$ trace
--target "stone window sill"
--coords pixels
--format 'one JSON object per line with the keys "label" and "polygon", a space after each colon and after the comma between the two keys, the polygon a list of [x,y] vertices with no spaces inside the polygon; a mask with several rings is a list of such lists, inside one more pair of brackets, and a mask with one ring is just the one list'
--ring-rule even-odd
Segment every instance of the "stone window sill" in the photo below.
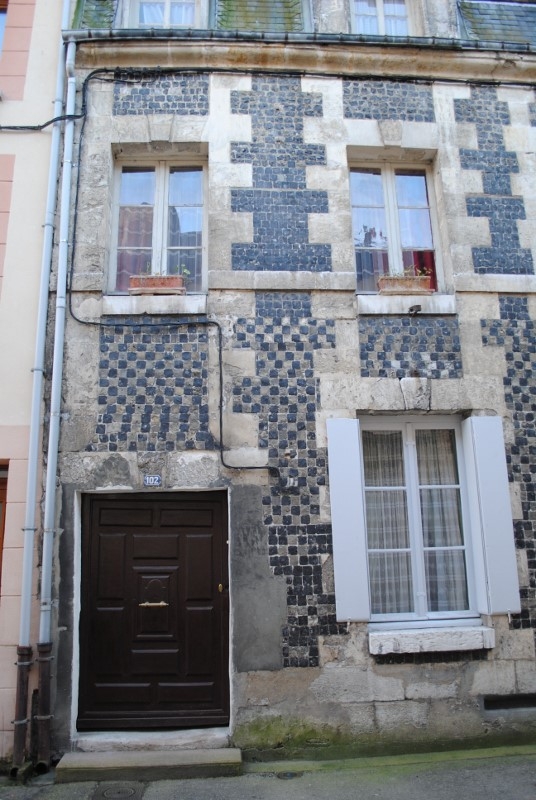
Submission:
{"label": "stone window sill", "polygon": [[420,306],[419,314],[446,315],[453,315],[457,314],[456,300],[455,295],[434,293],[430,295],[392,295],[370,294],[357,294],[357,309],[358,315],[407,315],[412,307]]}
{"label": "stone window sill", "polygon": [[407,630],[369,631],[369,652],[374,655],[381,655],[405,653],[434,652],[449,652],[490,649],[495,646],[495,632],[493,628],[482,626],[469,627],[432,628]]}
{"label": "stone window sill", "polygon": [[156,315],[179,314],[205,314],[207,309],[207,296],[202,294],[190,295],[107,295],[103,297],[102,306],[102,315],[111,315],[132,316],[146,314]]}

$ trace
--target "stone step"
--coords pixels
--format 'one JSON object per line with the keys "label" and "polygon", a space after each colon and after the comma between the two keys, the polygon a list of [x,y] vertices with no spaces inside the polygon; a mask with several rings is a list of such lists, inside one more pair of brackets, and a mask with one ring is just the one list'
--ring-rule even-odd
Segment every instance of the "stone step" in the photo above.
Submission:
{"label": "stone step", "polygon": [[66,783],[88,781],[147,781],[172,779],[232,776],[242,774],[242,759],[241,750],[235,748],[164,751],[149,751],[81,752],[66,753],[56,766],[56,783]]}

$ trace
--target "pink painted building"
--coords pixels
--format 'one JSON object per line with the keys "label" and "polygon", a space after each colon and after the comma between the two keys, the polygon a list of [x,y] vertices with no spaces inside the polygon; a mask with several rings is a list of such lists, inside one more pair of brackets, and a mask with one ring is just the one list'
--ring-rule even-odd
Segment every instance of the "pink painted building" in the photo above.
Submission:
{"label": "pink painted building", "polygon": [[[0,0],[0,19],[1,52],[0,61],[0,339],[3,345],[0,360],[2,379],[0,388],[0,759],[10,759],[13,746],[15,710],[16,656],[19,639],[24,532],[28,494],[28,456],[31,436],[39,452],[42,433],[40,428],[41,410],[38,403],[38,422],[31,434],[32,389],[36,367],[36,333],[39,317],[38,302],[46,224],[45,213],[52,138],[52,125],[40,130],[23,129],[41,125],[53,117],[58,49],[60,38],[60,0]],[[38,520],[41,458],[39,454],[32,467],[36,489],[31,505],[31,514]],[[35,580],[31,580],[27,600],[31,606],[35,597]],[[30,540],[29,556],[34,555]]]}

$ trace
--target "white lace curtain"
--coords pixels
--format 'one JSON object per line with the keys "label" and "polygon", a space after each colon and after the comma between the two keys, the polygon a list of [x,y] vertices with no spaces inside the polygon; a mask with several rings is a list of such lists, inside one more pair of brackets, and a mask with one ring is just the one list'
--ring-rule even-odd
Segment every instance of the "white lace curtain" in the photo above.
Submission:
{"label": "white lace curtain", "polygon": [[[453,430],[416,430],[416,452],[419,487],[409,487],[404,463],[403,431],[364,431],[363,440],[366,500],[366,512],[372,613],[377,614],[412,613],[419,610],[415,605],[415,594],[426,594],[426,612],[462,610],[467,608],[467,595],[459,487],[455,455],[455,441]],[[420,519],[422,532],[410,532],[408,488],[413,502],[419,507],[413,510]],[[424,573],[424,586],[419,585],[419,577]]]}

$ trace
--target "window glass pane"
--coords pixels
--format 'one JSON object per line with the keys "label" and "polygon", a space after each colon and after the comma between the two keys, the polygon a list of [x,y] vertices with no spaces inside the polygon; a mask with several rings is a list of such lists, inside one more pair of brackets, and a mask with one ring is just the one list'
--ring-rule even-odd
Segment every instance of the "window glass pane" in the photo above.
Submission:
{"label": "window glass pane", "polygon": [[425,249],[432,249],[433,244],[430,215],[428,210],[405,209],[399,209],[399,218],[401,242],[403,248],[417,247]]}
{"label": "window glass pane", "polygon": [[397,549],[409,547],[409,537],[406,492],[401,490],[389,490],[383,491],[373,490],[366,492],[366,512],[368,543],[369,549]]}
{"label": "window glass pane", "polygon": [[403,248],[417,247],[424,249],[432,249],[433,245],[430,214],[425,175],[422,173],[397,170],[396,175],[396,191],[399,219],[401,242]]}
{"label": "window glass pane", "polygon": [[123,168],[121,177],[120,200],[120,205],[154,205],[155,183],[155,176],[154,169],[139,168]]}
{"label": "window glass pane", "polygon": [[182,274],[185,279],[185,285],[188,291],[200,291],[202,288],[202,259],[201,250],[197,249],[177,249],[168,251],[167,270],[167,274],[173,275]]}
{"label": "window glass pane", "polygon": [[402,434],[398,431],[363,431],[363,449],[365,486],[392,486],[405,487],[403,456]]}
{"label": "window glass pane", "polygon": [[152,262],[152,257],[155,186],[155,173],[153,168],[124,168],[121,175],[117,252],[116,281],[116,291],[127,291],[129,276],[144,273],[151,273],[154,269]]}
{"label": "window glass pane", "polygon": [[173,168],[170,173],[168,207],[167,260],[167,274],[184,274],[187,289],[191,291],[201,290],[202,284],[202,267],[203,189],[203,173],[201,168],[191,169]]}
{"label": "window glass pane", "polygon": [[437,284],[435,270],[435,255],[434,251],[408,249],[402,251],[403,265],[404,273],[425,276],[431,277],[431,289],[437,289]]}
{"label": "window glass pane", "polygon": [[352,171],[350,184],[352,208],[352,218],[354,237],[354,243],[356,247],[387,249],[387,232],[382,179],[380,171]]}
{"label": "window glass pane", "polygon": [[190,26],[194,24],[195,20],[195,2],[172,2],[170,10],[170,22],[172,26]]}
{"label": "window glass pane", "polygon": [[424,547],[457,546],[463,545],[463,539],[460,492],[456,487],[449,489],[421,489],[420,494]]}
{"label": "window glass pane", "polygon": [[369,572],[371,603],[372,614],[408,613],[413,611],[413,592],[411,572],[411,562],[409,553],[370,553],[369,558]]}
{"label": "window glass pane", "polygon": [[202,243],[201,239],[202,233],[202,209],[190,208],[181,208],[171,207],[169,210],[168,247],[200,247]]}
{"label": "window glass pane", "polygon": [[356,247],[386,249],[388,244],[387,231],[385,216],[385,210],[382,208],[370,208],[358,207],[353,209],[352,217],[354,234],[354,243]]}
{"label": "window glass pane", "polygon": [[464,552],[459,550],[451,551],[433,550],[425,552],[425,565],[428,606],[430,612],[442,612],[468,610],[469,606],[468,601]]}
{"label": "window glass pane", "polygon": [[404,36],[408,34],[408,28],[405,3],[401,0],[384,0],[385,34],[395,36]]}
{"label": "window glass pane", "polygon": [[428,208],[429,204],[425,176],[424,172],[401,170],[396,170],[396,188],[397,200],[399,207]]}
{"label": "window glass pane", "polygon": [[389,36],[408,36],[408,27],[406,18],[393,17],[389,17],[385,16],[385,34]]}
{"label": "window glass pane", "polygon": [[118,243],[119,248],[126,247],[135,248],[140,247],[151,248],[152,244],[153,218],[153,207],[132,207],[127,206],[121,208],[119,212],[119,220]]}
{"label": "window glass pane", "polygon": [[367,35],[374,35],[378,34],[378,24],[376,0],[355,0],[354,7],[354,14],[355,20],[354,25],[356,33]]}
{"label": "window glass pane", "polygon": [[164,16],[165,8],[164,3],[144,2],[140,2],[139,11],[139,24],[148,26],[161,27],[164,23]]}
{"label": "window glass pane", "polygon": [[384,207],[384,201],[383,184],[380,170],[355,170],[351,172],[350,182],[351,194],[351,201],[353,206],[369,206]]}
{"label": "window glass pane", "polygon": [[169,205],[182,206],[193,206],[202,204],[202,169],[178,169],[171,169],[170,175],[169,194]]}
{"label": "window glass pane", "polygon": [[416,430],[416,442],[419,476],[419,484],[424,485],[458,485],[459,481],[456,457],[455,432],[451,429],[422,430]]}
{"label": "window glass pane", "polygon": [[129,277],[132,275],[145,274],[151,274],[152,254],[152,250],[132,250],[126,249],[118,252],[117,261],[116,290],[126,292],[129,285]]}
{"label": "window glass pane", "polygon": [[377,283],[379,276],[389,274],[389,265],[387,252],[378,250],[368,250],[356,249],[357,290],[364,292],[377,292],[378,288]]}
{"label": "window glass pane", "polygon": [[357,170],[351,172],[350,181],[352,209],[352,221],[354,237],[354,244],[356,248],[356,263],[358,290],[363,291],[377,291],[377,280],[379,276],[389,272],[387,228],[382,179],[380,170]]}

